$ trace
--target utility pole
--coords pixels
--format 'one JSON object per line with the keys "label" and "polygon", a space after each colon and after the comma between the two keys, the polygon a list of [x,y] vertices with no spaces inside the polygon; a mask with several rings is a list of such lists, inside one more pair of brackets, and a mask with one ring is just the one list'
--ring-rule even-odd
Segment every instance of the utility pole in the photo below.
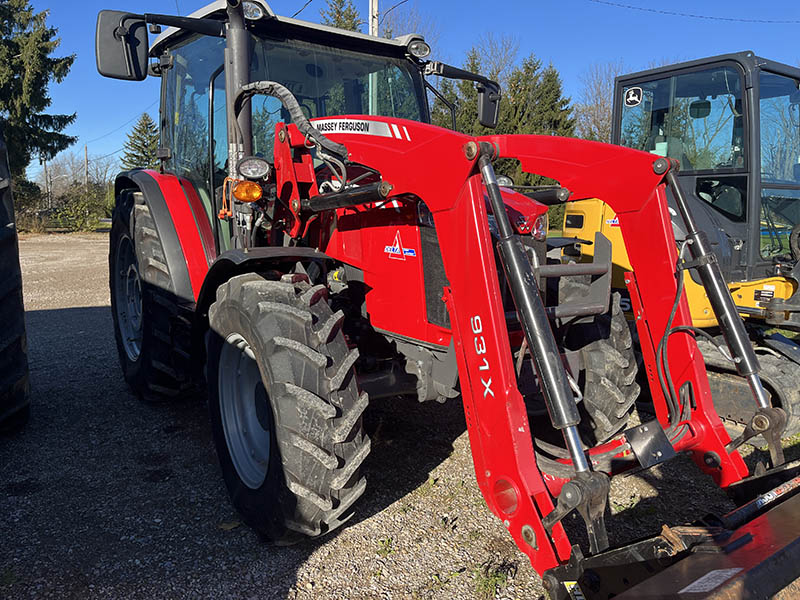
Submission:
{"label": "utility pole", "polygon": [[88,147],[85,143],[84,150],[84,181],[85,193],[88,194],[88,178],[89,180],[88,173],[89,173],[88,168]]}
{"label": "utility pole", "polygon": [[50,192],[49,177],[47,167],[47,160],[43,160],[44,173],[45,183],[45,193],[47,200],[47,205],[48,209],[53,207],[52,206]]}
{"label": "utility pole", "polygon": [[[377,37],[379,34],[379,13],[378,0],[369,0],[369,35]],[[369,114],[373,115],[377,114],[377,90],[378,84],[377,73],[369,73]]]}

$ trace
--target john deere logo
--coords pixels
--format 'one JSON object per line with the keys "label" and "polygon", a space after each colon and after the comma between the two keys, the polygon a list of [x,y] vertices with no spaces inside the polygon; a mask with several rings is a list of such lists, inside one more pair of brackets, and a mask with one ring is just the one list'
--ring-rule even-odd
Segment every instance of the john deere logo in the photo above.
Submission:
{"label": "john deere logo", "polygon": [[624,102],[626,107],[634,107],[640,104],[642,100],[643,94],[642,88],[638,87],[633,87],[626,90],[625,95]]}

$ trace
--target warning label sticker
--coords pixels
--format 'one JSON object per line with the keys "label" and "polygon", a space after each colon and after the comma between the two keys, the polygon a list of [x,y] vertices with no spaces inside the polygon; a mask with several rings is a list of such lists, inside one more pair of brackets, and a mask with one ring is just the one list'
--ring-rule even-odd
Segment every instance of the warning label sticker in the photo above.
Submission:
{"label": "warning label sticker", "polygon": [[411,141],[409,133],[406,127],[379,121],[375,121],[363,119],[321,119],[312,121],[312,124],[320,131],[325,134],[334,134],[339,133],[369,135],[392,138]]}
{"label": "warning label sticker", "polygon": [[743,569],[741,568],[732,568],[728,569],[721,569],[713,570],[693,582],[679,591],[678,594],[709,592],[725,582]]}
{"label": "warning label sticker", "polygon": [[761,289],[756,289],[754,292],[754,300],[757,302],[765,302],[771,300],[774,296],[775,292],[774,291],[775,286],[768,285]]}

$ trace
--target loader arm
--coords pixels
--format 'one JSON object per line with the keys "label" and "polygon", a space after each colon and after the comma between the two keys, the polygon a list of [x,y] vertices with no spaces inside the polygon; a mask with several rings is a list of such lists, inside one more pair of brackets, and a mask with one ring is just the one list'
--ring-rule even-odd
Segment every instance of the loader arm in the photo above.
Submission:
{"label": "loader arm", "polygon": [[[411,194],[423,199],[433,214],[449,285],[443,294],[450,313],[464,405],[478,484],[490,508],[500,519],[540,573],[569,559],[571,545],[559,523],[548,533],[541,520],[554,509],[553,498],[566,480],[543,474],[537,467],[525,405],[517,386],[486,210],[485,188],[477,167],[477,157],[464,150],[475,139],[417,123],[394,120],[409,132],[407,139],[359,135],[341,135],[353,161],[371,165],[393,186],[392,195]],[[572,139],[535,136],[492,136],[480,139],[497,145],[499,157],[518,158],[524,170],[552,178],[573,191],[573,198],[606,197],[619,214],[627,244],[646,250],[634,266],[638,284],[635,291],[643,306],[639,327],[643,339],[652,346],[662,335],[677,288],[675,277],[675,243],[667,215],[663,176],[654,173],[652,155],[626,149]],[[670,339],[671,372],[677,390],[686,381],[691,382],[694,402],[687,432],[673,443],[677,451],[690,450],[699,466],[724,487],[749,474],[739,454],[726,452],[727,435],[711,405],[705,370],[693,339],[683,334]],[[673,325],[690,324],[686,300],[682,300]],[[666,419],[665,399],[656,398],[660,418]],[[614,440],[597,451],[614,448]],[[647,370],[654,371],[654,360]]]}

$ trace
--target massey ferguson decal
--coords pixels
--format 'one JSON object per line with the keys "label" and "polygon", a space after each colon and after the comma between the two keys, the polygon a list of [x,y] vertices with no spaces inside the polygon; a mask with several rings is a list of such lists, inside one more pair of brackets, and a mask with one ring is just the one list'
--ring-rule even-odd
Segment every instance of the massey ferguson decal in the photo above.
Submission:
{"label": "massey ferguson decal", "polygon": [[416,251],[410,248],[406,248],[403,246],[399,230],[397,230],[393,245],[385,245],[384,251],[390,259],[401,260],[406,260],[406,257],[416,257]]}
{"label": "massey ferguson decal", "polygon": [[406,126],[399,126],[393,123],[389,123],[362,119],[321,119],[312,121],[312,124],[321,132],[327,134],[334,134],[339,133],[369,135],[394,138],[408,141],[412,141]]}

